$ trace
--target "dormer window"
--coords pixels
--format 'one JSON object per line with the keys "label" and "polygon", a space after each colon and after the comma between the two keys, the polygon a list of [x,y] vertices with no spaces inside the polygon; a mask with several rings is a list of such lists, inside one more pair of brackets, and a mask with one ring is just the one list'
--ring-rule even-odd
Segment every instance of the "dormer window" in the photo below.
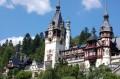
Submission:
{"label": "dormer window", "polygon": [[103,39],[102,44],[103,46],[105,41]]}
{"label": "dormer window", "polygon": [[102,36],[104,36],[104,33],[101,33]]}
{"label": "dormer window", "polygon": [[100,30],[104,30],[104,26],[100,28],[102,29]]}

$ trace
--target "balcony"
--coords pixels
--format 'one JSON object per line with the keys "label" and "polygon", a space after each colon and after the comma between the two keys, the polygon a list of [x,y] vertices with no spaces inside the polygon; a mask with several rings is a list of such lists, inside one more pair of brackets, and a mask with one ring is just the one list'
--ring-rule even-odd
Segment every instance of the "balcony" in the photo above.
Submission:
{"label": "balcony", "polygon": [[85,60],[96,60],[97,59],[97,55],[90,55],[87,57],[85,57]]}
{"label": "balcony", "polygon": [[92,55],[88,56],[88,59],[97,59],[97,56],[95,55]]}
{"label": "balcony", "polygon": [[114,55],[116,56],[111,56],[111,59],[120,59],[120,55]]}
{"label": "balcony", "polygon": [[68,63],[73,63],[84,62],[84,58],[80,59],[75,60],[77,59],[68,60]]}

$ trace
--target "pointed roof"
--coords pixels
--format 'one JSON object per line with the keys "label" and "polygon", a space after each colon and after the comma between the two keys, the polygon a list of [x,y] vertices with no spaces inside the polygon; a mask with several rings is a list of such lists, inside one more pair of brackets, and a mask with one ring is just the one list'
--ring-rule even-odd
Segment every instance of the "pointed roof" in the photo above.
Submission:
{"label": "pointed roof", "polygon": [[93,27],[92,31],[92,35],[89,37],[87,41],[96,40],[97,42],[98,38],[95,33],[96,31],[94,27]]}
{"label": "pointed roof", "polygon": [[104,17],[104,21],[102,27],[101,26],[102,30],[103,31],[107,31],[112,32],[112,28],[110,24],[109,23],[109,15],[107,9],[107,3],[105,6],[104,16],[102,17]]}
{"label": "pointed roof", "polygon": [[97,40],[96,41],[98,40],[98,36],[97,38],[96,34],[92,34],[88,39],[87,41]]}
{"label": "pointed roof", "polygon": [[62,16],[60,10],[60,0],[58,0],[58,3],[56,7],[56,12],[53,18],[53,20],[55,23],[55,28],[60,28],[60,24],[62,21]]}

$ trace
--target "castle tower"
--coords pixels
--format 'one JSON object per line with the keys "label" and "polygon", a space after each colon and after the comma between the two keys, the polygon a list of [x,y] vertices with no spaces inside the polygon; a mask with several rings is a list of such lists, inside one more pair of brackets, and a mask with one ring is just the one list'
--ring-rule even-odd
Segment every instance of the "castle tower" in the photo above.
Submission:
{"label": "castle tower", "polygon": [[89,37],[87,41],[87,45],[85,49],[85,64],[86,68],[89,68],[91,66],[95,66],[97,57],[97,51],[96,44],[98,40],[98,38],[95,33],[96,31],[94,27],[93,27],[91,36]]}
{"label": "castle tower", "polygon": [[44,62],[44,70],[50,67],[54,68],[55,64],[58,59],[59,53],[60,50],[64,50],[65,48],[65,30],[64,23],[62,19],[62,16],[60,10],[60,1],[58,0],[58,3],[56,7],[56,12],[51,22],[50,23],[49,27],[47,31],[45,31],[45,47]]}
{"label": "castle tower", "polygon": [[109,15],[107,9],[107,5],[105,5],[105,10],[104,14],[103,18],[104,16],[104,21],[102,27],[100,29],[100,38],[102,45],[102,53],[103,57],[101,58],[103,58],[102,62],[104,63],[102,64],[108,65],[110,62],[111,49],[110,48],[110,41],[112,40],[113,32],[111,25],[109,23]]}
{"label": "castle tower", "polygon": [[68,50],[70,46],[70,41],[71,31],[70,26],[70,22],[69,18],[66,22],[66,39],[65,50]]}

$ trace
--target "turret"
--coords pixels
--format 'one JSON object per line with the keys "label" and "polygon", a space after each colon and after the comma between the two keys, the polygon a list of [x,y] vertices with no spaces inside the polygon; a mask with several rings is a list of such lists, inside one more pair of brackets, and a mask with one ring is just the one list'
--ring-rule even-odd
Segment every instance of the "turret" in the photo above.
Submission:
{"label": "turret", "polygon": [[107,9],[107,5],[105,5],[105,10],[104,14],[103,18],[104,16],[104,21],[102,27],[100,29],[100,37],[102,48],[102,53],[103,57],[101,58],[103,58],[103,62],[102,63],[106,65],[110,64],[110,61],[111,49],[110,45],[112,40],[113,32],[112,26],[110,25],[109,20],[109,15]]}
{"label": "turret", "polygon": [[104,20],[103,24],[100,29],[100,39],[105,38],[112,38],[113,34],[113,30],[112,27],[109,22],[109,15],[107,9],[107,5],[105,5],[105,10],[104,14],[103,18],[104,16]]}
{"label": "turret", "polygon": [[69,18],[66,22],[66,39],[65,50],[68,50],[70,46],[70,41],[71,31],[70,26],[70,22]]}
{"label": "turret", "polygon": [[89,68],[91,66],[95,66],[95,64],[97,57],[97,53],[96,44],[98,40],[98,38],[95,33],[96,31],[94,27],[93,27],[91,35],[88,39],[87,41],[87,45],[85,49],[85,60],[86,68]]}

